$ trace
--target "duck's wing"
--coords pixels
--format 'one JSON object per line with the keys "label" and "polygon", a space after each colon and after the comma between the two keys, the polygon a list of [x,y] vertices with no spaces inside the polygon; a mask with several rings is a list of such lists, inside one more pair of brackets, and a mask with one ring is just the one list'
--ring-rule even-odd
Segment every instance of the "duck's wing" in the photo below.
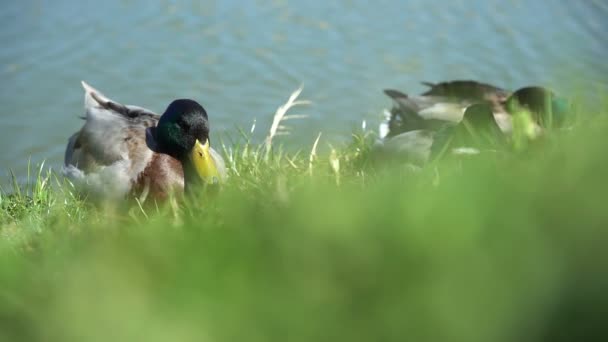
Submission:
{"label": "duck's wing", "polygon": [[424,118],[423,118],[418,115],[419,107],[416,103],[410,100],[408,95],[397,90],[391,89],[385,89],[384,93],[393,100],[394,105],[388,114],[385,126],[388,126],[387,132],[386,136],[390,137],[405,132],[425,128]]}
{"label": "duck's wing", "polygon": [[463,109],[473,104],[480,103],[486,103],[491,106],[496,120],[501,129],[506,132],[511,130],[511,119],[505,108],[506,101],[514,94],[510,91],[493,85],[472,80],[456,80],[437,83],[421,82],[430,88],[425,92],[421,96],[440,96],[459,100],[464,105]]}
{"label": "duck's wing", "polygon": [[483,99],[489,95],[501,95],[506,97],[510,96],[510,92],[502,88],[486,83],[470,80],[455,80],[453,81],[449,81],[436,83],[426,82],[421,82],[426,86],[430,88],[430,89],[423,93],[424,96],[441,96],[476,99]]}
{"label": "duck's wing", "polygon": [[142,107],[125,105],[110,99],[97,90],[83,82],[83,86],[85,90],[85,122],[82,128],[70,138],[66,148],[64,164],[64,174],[74,182],[87,184],[95,190],[100,191],[107,195],[125,196],[139,176],[149,164],[154,155],[154,140],[149,133],[150,129],[156,126],[159,116],[155,113]]}
{"label": "duck's wing", "polygon": [[421,83],[431,88],[420,95],[427,96],[438,96],[462,99],[466,99],[473,102],[480,101],[486,101],[490,102],[499,101],[503,102],[510,96],[510,92],[506,90],[493,85],[472,80],[456,80],[452,81],[449,81],[437,83],[423,82]]}
{"label": "duck's wing", "polygon": [[465,108],[472,103],[466,99],[460,99],[443,96],[409,96],[396,90],[386,89],[383,91],[394,100],[396,113],[400,115],[405,120],[415,121],[433,119],[455,122],[460,121]]}
{"label": "duck's wing", "polygon": [[468,103],[445,97],[437,96],[409,96],[396,90],[388,89],[383,91],[394,100],[394,105],[387,116],[387,123],[384,125],[388,127],[387,136],[394,136],[404,132],[416,130],[437,130],[447,123],[459,122]]}
{"label": "duck's wing", "polygon": [[438,120],[446,122],[455,123],[459,122],[462,119],[465,109],[472,103],[466,100],[459,100],[446,97],[432,96],[418,96],[410,99],[413,102],[417,103],[420,109],[417,114],[426,120]]}

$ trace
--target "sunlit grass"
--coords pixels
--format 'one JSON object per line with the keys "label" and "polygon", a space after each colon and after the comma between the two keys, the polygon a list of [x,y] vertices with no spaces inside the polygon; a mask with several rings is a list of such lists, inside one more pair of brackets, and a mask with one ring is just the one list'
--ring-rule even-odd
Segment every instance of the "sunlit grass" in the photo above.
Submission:
{"label": "sunlit grass", "polygon": [[111,206],[94,206],[76,194],[75,188],[42,165],[31,169],[27,184],[16,184],[0,192],[0,340],[114,341],[185,341],[335,341],[522,341],[591,340],[600,333],[608,307],[607,238],[608,217],[606,206],[608,163],[606,148],[607,112],[598,111],[562,130],[552,131],[533,141],[519,130],[504,151],[462,158],[441,158],[419,169],[400,164],[379,163],[371,154],[375,133],[356,134],[349,145],[331,147],[328,153],[319,153],[323,135],[294,153],[286,153],[273,138],[255,144],[244,130],[221,146],[231,176],[219,194],[182,203],[177,209],[163,203],[152,205],[133,201]]}

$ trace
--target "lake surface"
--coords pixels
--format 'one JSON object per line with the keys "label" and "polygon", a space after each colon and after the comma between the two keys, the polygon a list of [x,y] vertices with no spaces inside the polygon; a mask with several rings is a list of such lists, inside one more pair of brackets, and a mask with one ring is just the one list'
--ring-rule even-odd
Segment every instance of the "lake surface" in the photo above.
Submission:
{"label": "lake surface", "polygon": [[309,149],[318,133],[323,132],[321,145],[344,142],[366,120],[368,129],[375,129],[382,118],[382,109],[391,104],[380,90],[392,86],[407,92],[421,92],[420,80],[437,81],[461,78],[482,80],[509,88],[533,84],[549,85],[559,92],[568,93],[584,88],[596,92],[608,83],[608,1],[535,0],[467,0],[445,1],[413,0],[254,1],[240,0],[151,2],[142,0],[104,1],[37,1],[2,1],[0,8],[0,137],[0,184],[5,183],[8,167],[23,175],[30,155],[34,163],[44,160],[54,166],[60,166],[67,138],[83,124],[77,117],[83,113],[83,92],[79,80],[85,80],[111,98],[124,103],[138,105],[162,112],[173,98],[191,97],[199,101],[209,110],[213,136],[236,135],[236,126],[248,130],[256,119],[255,137],[260,140],[267,132],[274,112],[300,84],[305,86],[301,97],[315,102],[312,106],[296,110],[293,114],[308,114],[307,119],[288,121],[293,133],[278,140],[284,144]]}

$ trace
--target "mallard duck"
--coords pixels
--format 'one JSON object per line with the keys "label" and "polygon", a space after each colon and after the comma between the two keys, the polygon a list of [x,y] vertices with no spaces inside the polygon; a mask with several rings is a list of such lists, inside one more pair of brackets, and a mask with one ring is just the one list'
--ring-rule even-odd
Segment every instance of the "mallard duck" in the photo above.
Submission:
{"label": "mallard duck", "polygon": [[434,158],[446,152],[451,154],[462,155],[478,154],[482,151],[496,150],[506,141],[506,137],[495,119],[492,107],[486,103],[477,103],[469,106],[465,109],[462,119],[458,124],[452,125],[446,125],[439,130],[434,134],[433,143],[430,150],[430,157]]}
{"label": "mallard duck", "polygon": [[504,135],[494,117],[491,106],[485,103],[478,103],[466,107],[460,122],[448,124],[433,123],[426,127],[408,131],[379,140],[374,146],[375,157],[404,160],[413,165],[422,166],[432,159],[447,152],[451,154],[463,155],[478,154],[483,150],[494,149],[504,142]]}
{"label": "mallard duck", "polygon": [[[445,148],[453,149],[454,153],[478,153],[481,148],[488,148],[488,142],[502,142],[504,135],[512,131],[512,113],[520,109],[528,110],[533,115],[535,135],[548,125],[558,126],[563,124],[568,103],[544,87],[525,87],[512,92],[492,85],[469,80],[458,80],[434,84],[422,82],[431,89],[417,96],[410,96],[397,90],[389,89],[383,90],[394,102],[394,107],[387,113],[387,119],[380,127],[380,139],[376,144],[375,149],[378,154],[396,156],[418,164],[424,164],[439,151]],[[477,132],[486,137],[483,144],[473,138],[472,132]]]}
{"label": "mallard duck", "polygon": [[180,99],[171,102],[163,114],[159,115],[145,108],[122,104],[110,99],[86,83],[82,82],[85,92],[85,122],[82,128],[70,137],[65,152],[63,174],[76,185],[84,187],[86,191],[107,198],[123,198],[130,194],[138,197],[143,200],[150,196],[156,199],[164,199],[172,192],[188,191],[198,184],[217,184],[223,182],[226,177],[226,169],[223,159],[210,145],[210,128],[207,114],[204,108],[194,100]]}
{"label": "mallard duck", "polygon": [[543,87],[532,86],[521,88],[513,92],[488,84],[470,80],[458,80],[436,83],[422,82],[431,89],[417,96],[409,96],[399,91],[391,89],[384,90],[385,94],[394,100],[394,106],[387,114],[387,121],[381,128],[381,136],[389,138],[408,131],[422,129],[436,130],[446,125],[460,122],[466,109],[472,104],[484,103],[490,106],[497,124],[503,132],[509,133],[512,129],[511,114],[520,108],[526,109],[532,114],[538,130],[545,126],[558,126],[563,124],[568,105],[566,100],[558,97],[551,91]]}

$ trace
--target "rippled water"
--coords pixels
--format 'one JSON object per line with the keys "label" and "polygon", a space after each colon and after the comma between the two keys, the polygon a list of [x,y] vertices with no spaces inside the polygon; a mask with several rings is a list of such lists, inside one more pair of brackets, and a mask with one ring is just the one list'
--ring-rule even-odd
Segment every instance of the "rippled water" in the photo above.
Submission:
{"label": "rippled water", "polygon": [[382,108],[390,104],[381,91],[384,87],[396,87],[407,92],[420,92],[420,80],[437,81],[458,78],[474,78],[510,88],[531,84],[545,84],[565,93],[584,88],[595,90],[608,83],[608,5],[607,1],[517,0],[471,0],[441,1],[417,0],[252,1],[234,0],[202,1],[161,1],[154,3],[142,0],[104,1],[38,1],[4,1],[0,6],[0,144],[3,148],[0,158],[1,173],[10,168],[23,173],[29,156],[36,162],[46,159],[53,165],[60,165],[67,137],[81,125],[83,92],[79,80],[85,80],[112,98],[125,103],[140,105],[161,112],[173,98],[191,97],[200,101],[208,109],[214,134],[234,133],[237,126],[248,128],[257,119],[257,135],[262,137],[270,125],[273,112],[302,83],[305,87],[302,96],[315,104],[297,112],[310,115],[308,119],[291,122],[292,135],[281,139],[285,144],[310,146],[319,131],[326,142],[343,140],[366,119],[370,126],[379,122]]}

